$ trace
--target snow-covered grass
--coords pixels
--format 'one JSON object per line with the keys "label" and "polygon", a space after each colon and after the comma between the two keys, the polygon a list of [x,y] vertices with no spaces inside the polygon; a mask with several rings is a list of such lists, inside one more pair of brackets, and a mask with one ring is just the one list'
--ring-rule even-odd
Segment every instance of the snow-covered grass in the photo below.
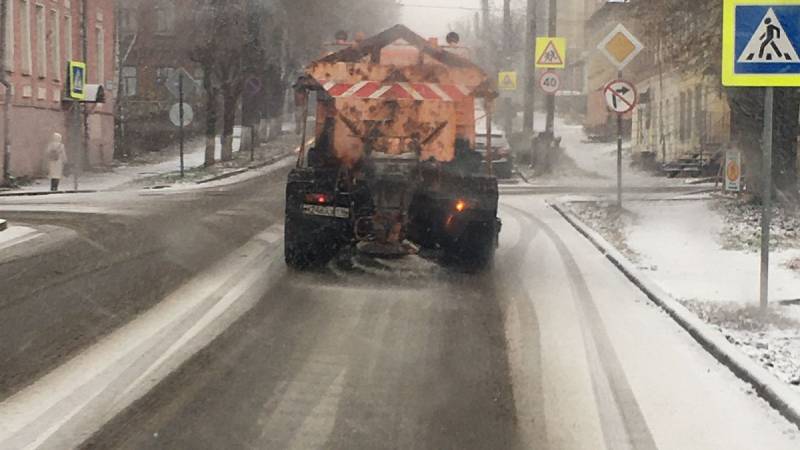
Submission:
{"label": "snow-covered grass", "polygon": [[[761,230],[760,226],[761,214],[761,206],[754,202],[745,202],[732,199],[725,199],[713,204],[723,218],[725,225],[722,235],[722,243],[725,248],[736,250],[760,251],[761,242]],[[781,206],[777,206],[772,209],[770,240],[771,249],[778,250],[800,248],[800,217],[796,216],[797,211],[793,211]]]}
{"label": "snow-covered grass", "polygon": [[[795,239],[781,238],[771,256],[770,271],[770,291],[771,306],[764,316],[758,309],[759,278],[759,254],[753,251],[752,235],[753,221],[751,215],[741,213],[751,208],[732,203],[728,200],[708,197],[704,199],[657,201],[628,201],[624,213],[617,212],[615,207],[600,202],[574,203],[570,205],[572,211],[643,269],[648,271],[651,279],[661,288],[719,331],[730,341],[781,379],[794,385],[800,385],[800,303],[792,301],[800,298],[800,274],[789,267],[800,258],[800,246]],[[787,236],[794,225],[791,219],[777,221],[778,236]]]}
{"label": "snow-covered grass", "polygon": [[250,152],[234,152],[234,157],[231,161],[219,162],[209,167],[204,167],[202,161],[193,166],[187,165],[183,179],[180,175],[180,171],[173,168],[171,170],[142,177],[131,181],[125,187],[159,186],[164,185],[194,183],[198,181],[221,175],[254,165],[284,154],[296,148],[299,144],[299,137],[293,133],[284,133],[274,140],[253,150],[252,161]]}

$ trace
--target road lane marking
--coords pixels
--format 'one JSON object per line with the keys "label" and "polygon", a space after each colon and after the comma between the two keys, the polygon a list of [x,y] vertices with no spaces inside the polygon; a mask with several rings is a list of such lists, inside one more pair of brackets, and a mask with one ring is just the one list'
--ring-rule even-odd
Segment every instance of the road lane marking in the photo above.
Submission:
{"label": "road lane marking", "polygon": [[203,348],[258,301],[285,269],[276,256],[280,248],[265,240],[256,237],[175,291],[153,308],[0,404],[0,448],[75,447],[123,409],[145,394],[195,353]]}

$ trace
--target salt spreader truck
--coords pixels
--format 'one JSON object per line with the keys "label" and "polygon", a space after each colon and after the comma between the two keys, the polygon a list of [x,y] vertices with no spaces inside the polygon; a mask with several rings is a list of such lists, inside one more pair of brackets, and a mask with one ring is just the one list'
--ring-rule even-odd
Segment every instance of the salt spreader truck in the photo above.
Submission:
{"label": "salt spreader truck", "polygon": [[[296,99],[303,118],[308,114],[310,92],[316,92],[316,114],[315,139],[308,149],[302,144],[296,167],[289,173],[286,191],[285,231],[285,259],[288,266],[300,270],[328,262],[345,248],[377,257],[400,257],[423,250],[444,260],[484,267],[491,259],[498,242],[501,221],[497,218],[498,182],[491,172],[491,151],[484,158],[475,151],[476,99],[483,99],[487,128],[491,136],[491,107],[496,94],[488,75],[464,56],[456,34],[450,33],[447,46],[439,46],[435,40],[426,40],[400,24],[373,37],[350,43],[339,41],[339,49],[310,64],[295,85]],[[302,139],[306,142],[306,120],[302,120]]]}

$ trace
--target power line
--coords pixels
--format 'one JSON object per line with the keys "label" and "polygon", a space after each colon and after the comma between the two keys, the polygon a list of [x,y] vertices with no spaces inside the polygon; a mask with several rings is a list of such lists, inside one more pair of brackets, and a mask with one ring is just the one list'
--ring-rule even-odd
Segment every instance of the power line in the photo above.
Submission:
{"label": "power line", "polygon": [[[402,3],[399,2],[395,5],[402,7],[412,8],[433,9],[463,10],[464,11],[480,11],[483,10],[479,7],[455,6],[447,6],[426,4],[422,4]],[[491,11],[502,11],[502,9],[498,8],[490,8]]]}

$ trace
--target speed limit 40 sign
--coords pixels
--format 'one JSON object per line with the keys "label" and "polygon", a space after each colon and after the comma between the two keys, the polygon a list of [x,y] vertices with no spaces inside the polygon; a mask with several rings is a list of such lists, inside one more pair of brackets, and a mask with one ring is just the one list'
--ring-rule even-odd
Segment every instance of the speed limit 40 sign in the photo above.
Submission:
{"label": "speed limit 40 sign", "polygon": [[542,74],[539,80],[539,85],[542,90],[543,91],[548,94],[555,94],[559,90],[560,86],[560,79],[557,73],[549,71]]}

